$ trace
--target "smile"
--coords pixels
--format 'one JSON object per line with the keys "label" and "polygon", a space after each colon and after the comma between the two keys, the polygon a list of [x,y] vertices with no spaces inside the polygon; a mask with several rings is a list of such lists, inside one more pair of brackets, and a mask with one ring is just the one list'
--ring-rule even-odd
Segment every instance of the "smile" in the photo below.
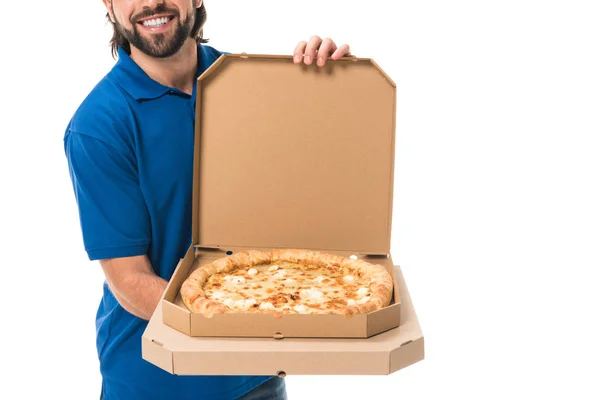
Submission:
{"label": "smile", "polygon": [[138,22],[140,24],[147,27],[156,28],[160,27],[164,25],[165,25],[175,17],[169,16],[165,16],[163,17],[157,17],[148,19]]}

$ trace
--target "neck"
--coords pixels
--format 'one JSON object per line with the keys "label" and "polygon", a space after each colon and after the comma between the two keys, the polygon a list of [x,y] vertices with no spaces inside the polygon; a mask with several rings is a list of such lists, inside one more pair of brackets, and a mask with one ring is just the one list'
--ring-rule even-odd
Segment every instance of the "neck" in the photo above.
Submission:
{"label": "neck", "polygon": [[163,85],[175,88],[191,95],[198,66],[197,57],[197,45],[195,39],[189,38],[179,50],[177,53],[167,58],[159,58],[148,56],[132,46],[130,56],[150,78]]}

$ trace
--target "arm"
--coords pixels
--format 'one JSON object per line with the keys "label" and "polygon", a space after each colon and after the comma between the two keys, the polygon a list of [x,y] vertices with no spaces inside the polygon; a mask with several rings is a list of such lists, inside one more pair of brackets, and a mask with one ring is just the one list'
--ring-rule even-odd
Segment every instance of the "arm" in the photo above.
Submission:
{"label": "arm", "polygon": [[70,132],[65,136],[65,148],[74,189],[78,205],[85,248],[91,260],[99,260],[112,293],[122,307],[132,314],[140,318],[149,319],[157,305],[162,294],[166,287],[166,281],[156,275],[146,254],[151,240],[151,224],[143,195],[140,189],[135,156],[126,146],[119,146],[119,142],[114,140],[109,142],[87,135]]}
{"label": "arm", "polygon": [[108,284],[112,292],[123,308],[132,314],[142,319],[149,320],[157,305],[167,285],[166,281],[155,274],[147,257],[145,256],[134,256],[132,257],[124,257],[100,260]]}

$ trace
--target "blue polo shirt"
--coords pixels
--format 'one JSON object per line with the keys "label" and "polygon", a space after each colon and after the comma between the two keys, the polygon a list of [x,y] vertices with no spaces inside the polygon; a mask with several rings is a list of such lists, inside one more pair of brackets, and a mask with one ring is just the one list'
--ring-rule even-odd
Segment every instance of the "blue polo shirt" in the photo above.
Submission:
{"label": "blue polo shirt", "polygon": [[[84,245],[90,260],[140,255],[147,255],[157,275],[169,281],[179,259],[183,257],[191,242],[192,202],[192,182],[196,86],[191,96],[176,89],[162,85],[151,78],[120,48],[117,63],[84,100],[68,125],[64,139],[64,146],[79,211]],[[141,359],[141,337],[148,322],[134,316],[121,307],[105,283],[103,295],[96,315],[97,345],[102,377],[102,389],[106,400],[167,400],[235,399],[267,380],[265,376],[174,376]],[[210,46],[200,45],[198,49],[198,77],[222,54]]]}

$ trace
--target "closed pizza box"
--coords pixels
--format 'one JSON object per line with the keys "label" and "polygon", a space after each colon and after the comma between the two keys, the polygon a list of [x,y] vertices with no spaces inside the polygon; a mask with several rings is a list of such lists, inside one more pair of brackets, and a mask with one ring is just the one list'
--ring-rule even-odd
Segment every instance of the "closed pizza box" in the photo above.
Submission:
{"label": "closed pizza box", "polygon": [[[394,266],[390,249],[394,171],[396,85],[373,60],[350,57],[335,61],[329,60],[326,67],[295,65],[290,56],[231,54],[222,56],[198,79],[197,88],[193,199],[192,244],[178,266],[143,336],[142,357],[173,374],[179,375],[389,374],[424,358],[424,340],[400,268]],[[371,313],[345,318],[340,315],[285,315],[280,318],[265,314],[220,314],[209,318],[190,312],[183,303],[179,293],[181,285],[193,270],[204,263],[247,249],[269,250],[275,248],[308,249],[358,258],[384,266],[394,276],[394,294],[390,306]]]}

